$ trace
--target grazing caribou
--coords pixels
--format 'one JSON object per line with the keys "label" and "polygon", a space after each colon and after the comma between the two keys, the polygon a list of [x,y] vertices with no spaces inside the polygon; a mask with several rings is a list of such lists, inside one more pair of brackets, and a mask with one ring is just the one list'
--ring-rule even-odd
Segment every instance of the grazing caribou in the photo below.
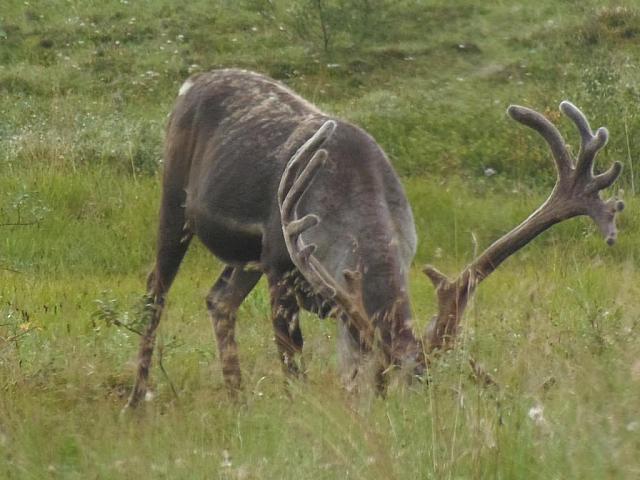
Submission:
{"label": "grazing caribou", "polygon": [[384,152],[369,134],[348,122],[328,116],[278,82],[258,74],[241,70],[227,69],[192,76],[183,84],[167,126],[164,172],[156,264],[148,279],[149,323],[141,340],[136,381],[128,405],[135,406],[145,395],[154,341],[166,296],[194,234],[226,265],[206,299],[219,349],[225,383],[232,393],[240,387],[240,368],[235,337],[235,312],[263,274],[267,277],[271,300],[271,313],[277,347],[285,371],[297,373],[295,357],[304,347],[298,317],[299,308],[337,318],[346,358],[373,350],[382,352],[383,366],[408,365],[420,372],[433,350],[450,348],[458,332],[463,312],[478,283],[496,269],[504,260],[552,225],[574,216],[588,215],[595,221],[609,245],[616,240],[615,214],[624,207],[617,199],[602,201],[598,192],[612,185],[622,169],[617,161],[604,173],[593,175],[595,154],[607,143],[608,133],[604,127],[593,133],[584,115],[569,102],[561,102],[560,109],[577,125],[582,146],[575,162],[558,130],[542,115],[525,107],[511,106],[507,112],[513,119],[537,131],[550,146],[559,178],[548,199],[528,219],[491,245],[453,280],[431,267],[424,269],[436,289],[439,309],[423,337],[413,334],[407,275],[417,246],[413,215],[400,182]]}

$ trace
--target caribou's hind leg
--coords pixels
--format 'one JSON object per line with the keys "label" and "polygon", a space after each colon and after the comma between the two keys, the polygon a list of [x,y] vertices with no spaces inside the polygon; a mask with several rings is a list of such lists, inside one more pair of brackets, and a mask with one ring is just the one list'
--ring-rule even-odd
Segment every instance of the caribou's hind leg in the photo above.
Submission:
{"label": "caribou's hind leg", "polygon": [[165,183],[161,204],[156,261],[154,270],[149,274],[147,282],[147,303],[145,311],[148,323],[140,342],[136,380],[126,407],[134,407],[145,398],[150,366],[154,347],[156,330],[160,321],[166,295],[176,275],[189,245],[192,235],[186,224],[184,206],[186,194],[180,186]]}
{"label": "caribou's hind leg", "polygon": [[302,354],[303,339],[299,324],[299,308],[291,275],[287,273],[283,275],[268,275],[272,310],[272,321],[276,343],[284,372],[296,376],[301,372],[295,360],[295,354]]}
{"label": "caribou's hind leg", "polygon": [[226,266],[211,289],[206,300],[218,346],[224,379],[230,394],[235,397],[240,387],[241,377],[235,334],[236,312],[242,302],[254,287],[261,276],[261,272],[253,270],[245,270],[240,267]]}

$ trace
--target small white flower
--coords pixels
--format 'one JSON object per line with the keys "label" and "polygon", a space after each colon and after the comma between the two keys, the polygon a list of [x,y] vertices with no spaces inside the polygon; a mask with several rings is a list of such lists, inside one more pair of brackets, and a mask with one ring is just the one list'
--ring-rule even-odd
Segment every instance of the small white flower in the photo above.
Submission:
{"label": "small white flower", "polygon": [[496,170],[490,167],[489,167],[484,170],[484,174],[486,177],[490,177],[496,174],[497,172]]}
{"label": "small white flower", "polygon": [[232,465],[231,456],[228,450],[224,449],[222,452],[222,461],[220,465],[221,467],[226,468],[230,468]]}
{"label": "small white flower", "polygon": [[145,394],[145,400],[146,402],[150,402],[154,400],[155,396],[155,394],[154,392],[149,390]]}
{"label": "small white flower", "polygon": [[528,413],[528,417],[537,425],[543,425],[547,422],[544,417],[544,410],[542,405],[537,405],[529,409]]}

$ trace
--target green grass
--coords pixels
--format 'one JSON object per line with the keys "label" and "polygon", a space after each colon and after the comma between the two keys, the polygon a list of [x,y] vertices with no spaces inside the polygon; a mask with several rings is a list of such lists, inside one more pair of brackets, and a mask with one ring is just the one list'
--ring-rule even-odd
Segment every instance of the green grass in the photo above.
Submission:
{"label": "green grass", "polygon": [[[269,478],[637,478],[640,473],[640,375],[639,236],[636,152],[640,151],[639,66],[640,11],[633,1],[386,1],[327,2],[332,38],[325,50],[315,17],[301,14],[306,1],[153,1],[8,1],[0,10],[0,479],[78,478],[262,479]],[[326,110],[362,125],[380,141],[401,174],[415,214],[420,241],[411,283],[416,329],[422,329],[436,308],[433,290],[419,268],[431,262],[452,275],[472,259],[475,237],[481,249],[524,218],[544,199],[555,177],[545,142],[503,114],[510,102],[534,107],[552,117],[574,149],[578,138],[573,126],[556,111],[565,97],[583,108],[595,126],[607,125],[612,139],[597,161],[600,169],[619,159],[626,167],[616,187],[624,190],[628,209],[621,215],[619,243],[608,249],[589,220],[579,218],[553,228],[509,261],[481,286],[467,314],[460,346],[433,362],[429,384],[393,384],[385,399],[366,389],[351,395],[341,387],[336,366],[334,323],[303,315],[308,381],[285,384],[272,339],[267,288],[262,281],[240,308],[238,333],[245,388],[240,404],[228,401],[203,299],[222,266],[196,241],[171,291],[159,338],[165,375],[156,361],[152,374],[155,397],[138,415],[120,416],[134,373],[138,336],[109,322],[115,318],[135,322],[154,251],[164,121],[180,85],[190,73],[229,66],[257,69],[285,82]],[[499,388],[480,386],[470,378],[467,360],[473,355],[499,383]]]}

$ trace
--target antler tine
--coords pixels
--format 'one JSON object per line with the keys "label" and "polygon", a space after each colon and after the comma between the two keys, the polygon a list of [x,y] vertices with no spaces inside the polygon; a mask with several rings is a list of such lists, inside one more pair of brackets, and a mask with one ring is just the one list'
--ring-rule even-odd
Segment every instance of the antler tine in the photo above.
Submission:
{"label": "antler tine", "polygon": [[449,280],[446,275],[445,275],[432,265],[428,265],[423,268],[423,273],[425,273],[431,281],[433,285],[436,290],[445,284],[449,282]]}
{"label": "antler tine", "polygon": [[564,140],[557,128],[547,119],[541,114],[535,111],[525,107],[514,105],[508,107],[507,112],[513,119],[537,131],[548,143],[553,155],[560,179],[568,176],[573,167],[571,158],[566,148]]}
{"label": "antler tine", "polygon": [[314,152],[325,140],[331,136],[335,129],[337,124],[332,120],[328,120],[320,127],[317,132],[299,148],[289,161],[286,167],[279,185],[278,194],[278,199],[281,206],[286,195],[291,188],[300,168],[300,165],[309,152]]}
{"label": "antler tine", "polygon": [[583,144],[589,142],[593,137],[593,133],[589,124],[588,120],[581,110],[570,102],[566,100],[560,103],[559,109],[574,122],[581,136],[582,142]]}
{"label": "antler tine", "polygon": [[[308,266],[311,268],[313,272],[322,283],[320,286],[324,294],[336,300],[344,306],[345,303],[350,304],[354,304],[354,299],[351,294],[341,287],[337,285],[333,277],[313,256],[309,258]],[[346,313],[353,313],[355,312],[349,311]]]}
{"label": "antler tine", "polygon": [[326,150],[320,148],[313,156],[309,162],[295,179],[285,197],[281,202],[281,210],[283,215],[288,218],[292,218],[293,214],[292,210],[296,205],[301,197],[311,184],[315,176],[326,161],[328,154]]}
{"label": "antler tine", "polygon": [[599,191],[609,187],[613,184],[620,174],[622,170],[622,165],[620,162],[616,161],[607,171],[601,174],[595,176],[593,180],[593,187],[594,191]]}
{"label": "antler tine", "polygon": [[608,132],[606,128],[602,127],[597,130],[594,136],[586,116],[574,105],[568,101],[563,101],[560,105],[560,110],[574,122],[581,136],[581,145],[576,164],[576,170],[580,175],[591,171],[597,152],[605,146],[608,140]]}
{"label": "antler tine", "polygon": [[295,237],[299,236],[301,233],[318,224],[320,220],[318,216],[313,214],[307,214],[303,218],[291,221],[286,226],[286,234],[290,236]]}

